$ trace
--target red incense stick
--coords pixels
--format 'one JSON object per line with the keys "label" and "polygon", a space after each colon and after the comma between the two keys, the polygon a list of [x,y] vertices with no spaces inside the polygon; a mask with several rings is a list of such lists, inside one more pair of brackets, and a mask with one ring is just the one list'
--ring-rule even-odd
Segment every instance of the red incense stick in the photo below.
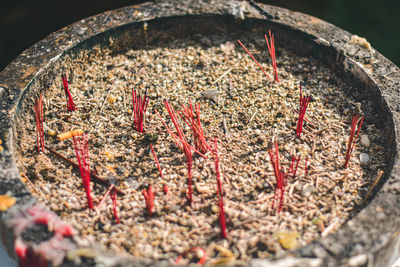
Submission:
{"label": "red incense stick", "polygon": [[40,94],[39,98],[36,98],[35,103],[35,113],[36,125],[37,145],[38,150],[39,154],[40,152],[44,153],[44,147],[45,149],[44,140],[44,136],[43,117],[43,105],[42,94]]}
{"label": "red incense stick", "polygon": [[223,199],[223,193],[221,177],[219,164],[218,147],[217,138],[215,138],[214,141],[214,146],[215,148],[213,152],[214,156],[214,162],[215,166],[217,183],[218,201],[220,210],[219,217],[219,222],[221,230],[221,237],[226,238],[227,238],[227,234],[226,223],[224,208]]}
{"label": "red incense stick", "polygon": [[145,189],[143,189],[142,193],[145,199],[146,206],[148,213],[149,216],[152,216],[153,212],[154,204],[154,192],[152,191],[152,187],[153,186],[149,185],[147,190]]}
{"label": "red incense stick", "polygon": [[149,99],[145,93],[143,97],[142,96],[132,89],[133,110],[134,122],[135,126],[135,130],[140,133],[144,133],[144,126],[143,128],[144,122],[144,115],[146,111],[149,101]]}
{"label": "red incense stick", "polygon": [[271,79],[264,69],[260,64],[247,49],[241,42],[239,39],[238,42],[247,53],[253,60],[257,65],[263,72],[268,79],[271,80]]}
{"label": "red incense stick", "polygon": [[[195,148],[200,151],[204,153],[208,150],[212,150],[210,146],[208,144],[205,139],[200,117],[200,106],[199,104],[195,104],[195,111],[194,111],[192,103],[190,99],[189,100],[189,106],[185,108],[185,105],[181,104],[182,108],[179,112],[179,114],[184,121],[191,129],[193,133],[194,139]],[[195,116],[194,114],[196,114],[196,118]]]}
{"label": "red incense stick", "polygon": [[81,136],[73,136],[73,141],[80,172],[85,190],[86,192],[87,201],[89,209],[93,209],[93,204],[91,196],[90,183],[90,167],[88,147],[88,139],[87,134],[85,134]]}
{"label": "red incense stick", "polygon": [[112,200],[113,207],[113,211],[116,221],[117,224],[119,224],[119,219],[117,211],[117,204],[116,195],[116,191],[115,187],[114,187],[111,192],[110,196]]}
{"label": "red incense stick", "polygon": [[[286,183],[286,175],[285,175],[283,170],[281,170],[279,160],[279,156],[278,143],[276,140],[275,145],[275,153],[274,153],[270,150],[268,150],[269,155],[271,160],[271,164],[272,164],[276,180],[275,192],[274,196],[273,205],[278,211],[279,213],[281,210],[283,205],[284,195]],[[277,202],[278,197],[278,193],[280,193],[279,200],[279,206],[274,204]]]}
{"label": "red incense stick", "polygon": [[277,72],[276,57],[275,48],[274,35],[270,33],[272,32],[270,30],[268,31],[270,40],[269,42],[267,36],[265,33],[265,38],[270,56],[272,61],[273,69],[274,70],[275,82],[279,82],[278,71]]}
{"label": "red incense stick", "polygon": [[312,96],[304,97],[303,98],[302,91],[302,84],[300,81],[300,98],[299,115],[296,130],[296,134],[299,138],[302,132],[304,118],[308,104],[309,104],[311,97]]}
{"label": "red incense stick", "polygon": [[66,74],[62,75],[62,79],[63,85],[64,90],[67,101],[67,110],[70,111],[74,111],[76,110],[75,105],[73,101],[72,96],[70,92],[66,75],[64,75]]}
{"label": "red incense stick", "polygon": [[[352,122],[350,132],[350,134],[348,142],[346,155],[345,159],[344,168],[347,168],[348,163],[350,159],[352,153],[354,149],[356,144],[356,140],[358,136],[362,125],[364,118],[362,115],[361,118],[358,114],[354,116],[353,115]],[[357,133],[356,131],[357,128]]]}

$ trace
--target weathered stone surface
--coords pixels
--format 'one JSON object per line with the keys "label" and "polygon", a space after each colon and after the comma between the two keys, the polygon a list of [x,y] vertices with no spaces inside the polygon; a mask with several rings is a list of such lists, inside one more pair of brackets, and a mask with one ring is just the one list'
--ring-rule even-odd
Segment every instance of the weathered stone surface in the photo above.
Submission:
{"label": "weathered stone surface", "polygon": [[[50,35],[25,51],[0,73],[0,138],[3,142],[4,151],[0,155],[0,194],[11,193],[17,200],[17,204],[1,215],[0,229],[4,243],[11,255],[15,258],[14,241],[18,236],[12,226],[12,222],[17,210],[24,211],[36,203],[21,181],[13,159],[14,122],[18,116],[23,116],[18,112],[26,99],[37,91],[36,81],[44,85],[47,79],[53,79],[57,74],[51,72],[51,67],[63,55],[70,51],[89,48],[98,42],[105,42],[110,36],[119,37],[126,31],[135,32],[145,21],[160,28],[176,23],[176,33],[189,34],[188,27],[180,26],[179,21],[193,21],[194,31],[206,31],[211,29],[210,25],[217,25],[215,31],[264,24],[272,28],[283,40],[293,44],[293,49],[299,53],[313,56],[324,62],[345,79],[352,79],[358,86],[357,94],[374,103],[374,108],[386,135],[384,142],[387,149],[387,170],[375,190],[379,191],[371,201],[365,205],[361,211],[336,232],[318,240],[288,255],[283,256],[275,260],[256,260],[249,262],[247,266],[278,266],[281,262],[293,266],[354,266],[370,264],[374,266],[387,266],[399,257],[400,229],[400,164],[398,159],[400,114],[400,69],[373,49],[368,49],[350,41],[351,34],[319,19],[303,14],[250,1],[194,0],[186,1],[170,0],[141,4],[103,13],[77,22]],[[90,266],[100,262],[104,266],[171,266],[166,262],[157,262],[147,259],[137,259],[113,255],[93,246],[96,253],[89,257],[64,258],[63,266]],[[74,241],[77,250],[81,249]]]}

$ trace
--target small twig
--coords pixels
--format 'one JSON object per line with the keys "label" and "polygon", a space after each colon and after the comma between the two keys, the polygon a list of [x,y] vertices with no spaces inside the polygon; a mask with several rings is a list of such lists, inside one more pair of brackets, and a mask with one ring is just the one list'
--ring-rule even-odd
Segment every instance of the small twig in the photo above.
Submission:
{"label": "small twig", "polygon": [[164,178],[161,167],[159,163],[159,161],[154,149],[154,147],[152,143],[150,143],[150,147],[153,155],[156,162],[157,167],[159,171],[161,177]]}
{"label": "small twig", "polygon": [[224,133],[227,134],[229,133],[228,127],[227,126],[226,119],[227,118],[223,117],[223,123]]}
{"label": "small twig", "polygon": [[[97,113],[100,114],[101,114],[103,110],[109,96],[110,96],[114,89],[115,82],[113,82],[111,89],[108,91],[106,96],[103,102],[101,103],[99,112]],[[99,120],[94,127],[95,128],[97,128],[101,122],[101,120]]]}
{"label": "small twig", "polygon": [[114,184],[113,185],[112,183],[106,192],[101,200],[96,207],[100,212],[100,209],[105,200],[110,193],[113,188],[114,188]]}
{"label": "small twig", "polygon": [[39,194],[38,190],[36,188],[29,178],[27,176],[25,173],[21,172],[20,175],[21,173],[21,177],[22,175],[24,179],[25,178],[29,183],[37,194]]}
{"label": "small twig", "polygon": [[249,123],[254,119],[258,112],[258,111],[257,107],[255,111],[249,120],[248,123]]}
{"label": "small twig", "polygon": [[365,203],[369,198],[372,192],[380,180],[384,173],[384,171],[380,170],[379,169],[378,174],[372,185],[370,187],[366,195],[361,203]]}
{"label": "small twig", "polygon": [[308,171],[308,165],[307,167],[308,160],[308,156],[307,154],[305,161],[304,178],[305,176],[306,178]]}
{"label": "small twig", "polygon": [[332,221],[330,225],[326,228],[325,229],[321,234],[322,237],[324,237],[331,233],[332,232],[333,232],[340,222],[340,219],[337,217],[335,217]]}
{"label": "small twig", "polygon": [[324,128],[323,128],[317,131],[314,135],[316,137],[324,131],[328,130],[329,128],[330,127],[326,127]]}
{"label": "small twig", "polygon": [[123,96],[123,101],[124,111],[126,111],[127,110],[126,105],[126,97],[125,90],[122,90]]}
{"label": "small twig", "polygon": [[233,66],[226,71],[220,76],[211,84],[213,84],[217,83],[219,81],[229,73],[242,61],[238,60]]}

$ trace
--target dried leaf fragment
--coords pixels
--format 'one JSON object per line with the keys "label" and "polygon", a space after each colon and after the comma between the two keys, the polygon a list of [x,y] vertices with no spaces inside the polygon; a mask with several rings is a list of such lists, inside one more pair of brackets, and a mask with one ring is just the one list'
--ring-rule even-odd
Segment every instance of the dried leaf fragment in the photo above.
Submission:
{"label": "dried leaf fragment", "polygon": [[219,252],[219,258],[218,258],[213,261],[212,260],[212,265],[227,263],[232,261],[236,259],[235,258],[234,253],[230,250],[221,246],[215,244],[214,249]]}
{"label": "dried leaf fragment", "polygon": [[93,258],[97,256],[99,254],[93,249],[87,248],[83,248],[81,249],[73,250],[67,253],[67,258],[71,260],[72,260],[78,257],[82,257]]}

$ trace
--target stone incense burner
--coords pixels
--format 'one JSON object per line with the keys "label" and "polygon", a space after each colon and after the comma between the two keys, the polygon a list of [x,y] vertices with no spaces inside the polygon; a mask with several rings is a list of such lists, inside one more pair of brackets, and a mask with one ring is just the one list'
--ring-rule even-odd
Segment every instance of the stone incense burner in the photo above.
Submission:
{"label": "stone incense burner", "polygon": [[[96,45],[108,45],[111,39],[115,42],[122,43],[128,39],[143,38],[154,43],[166,36],[180,37],[197,34],[217,34],[222,32],[267,27],[272,29],[277,37],[298,55],[311,57],[326,65],[340,78],[352,81],[357,90],[348,94],[359,96],[362,101],[369,104],[380,119],[379,127],[386,133],[383,139],[386,156],[385,169],[382,176],[370,185],[370,193],[358,212],[336,231],[295,250],[289,251],[269,259],[254,259],[244,262],[231,262],[226,265],[255,266],[390,266],[400,255],[400,223],[399,198],[400,186],[399,175],[400,165],[398,157],[399,141],[400,106],[399,101],[400,70],[365,41],[352,41],[352,34],[314,17],[280,8],[257,3],[253,1],[228,1],[210,0],[185,2],[169,0],[141,4],[103,13],[77,22],[50,35],[25,51],[0,73],[0,194],[2,198],[0,228],[2,241],[11,256],[19,261],[20,266],[44,266],[48,264],[56,266],[173,266],[171,262],[117,255],[101,247],[90,244],[84,247],[84,241],[77,242],[75,230],[34,198],[21,179],[15,160],[15,141],[17,128],[22,126],[16,123],[18,117],[24,116],[23,110],[32,95],[37,94],[39,87],[60,76],[52,69],[65,55],[91,49]],[[49,224],[54,233],[51,237],[47,237]]]}

